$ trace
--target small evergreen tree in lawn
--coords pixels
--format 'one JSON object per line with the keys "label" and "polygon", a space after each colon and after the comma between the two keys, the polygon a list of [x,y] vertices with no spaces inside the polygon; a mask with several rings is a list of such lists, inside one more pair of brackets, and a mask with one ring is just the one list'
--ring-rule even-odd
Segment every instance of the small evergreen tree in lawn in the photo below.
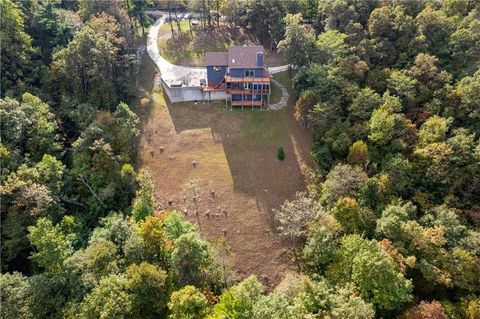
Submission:
{"label": "small evergreen tree in lawn", "polygon": [[285,158],[285,153],[283,147],[281,147],[278,149],[277,158],[281,161],[283,161]]}

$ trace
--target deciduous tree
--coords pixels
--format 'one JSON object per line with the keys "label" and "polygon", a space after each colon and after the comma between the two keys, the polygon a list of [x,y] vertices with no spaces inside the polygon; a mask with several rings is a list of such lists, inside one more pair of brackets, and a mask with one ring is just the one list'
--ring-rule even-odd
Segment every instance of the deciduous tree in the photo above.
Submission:
{"label": "deciduous tree", "polygon": [[179,290],[172,293],[168,305],[170,312],[170,318],[175,319],[202,319],[206,316],[208,308],[208,301],[204,295],[196,288],[190,285],[187,285]]}
{"label": "deciduous tree", "polygon": [[60,273],[63,268],[63,261],[73,253],[73,241],[75,240],[74,225],[74,219],[70,216],[65,216],[59,224],[53,225],[49,219],[41,218],[37,221],[36,225],[28,227],[30,243],[36,248],[36,252],[32,254],[32,258],[36,264],[42,268],[44,268],[46,273],[52,275]]}
{"label": "deciduous tree", "polygon": [[18,95],[26,88],[27,84],[35,76],[32,73],[32,55],[36,52],[32,46],[32,40],[30,35],[25,32],[25,25],[24,16],[19,6],[14,2],[10,0],[2,0],[0,3],[2,13],[1,18],[2,32],[0,32],[2,64],[2,75],[1,79],[2,95],[3,97],[7,91]]}

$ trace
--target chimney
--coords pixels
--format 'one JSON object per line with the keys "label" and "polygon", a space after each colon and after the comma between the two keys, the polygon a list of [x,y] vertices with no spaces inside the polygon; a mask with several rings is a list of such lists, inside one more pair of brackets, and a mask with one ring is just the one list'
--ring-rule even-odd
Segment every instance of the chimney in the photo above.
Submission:
{"label": "chimney", "polygon": [[264,56],[263,52],[257,52],[256,59],[256,63],[257,67],[263,67],[264,65]]}

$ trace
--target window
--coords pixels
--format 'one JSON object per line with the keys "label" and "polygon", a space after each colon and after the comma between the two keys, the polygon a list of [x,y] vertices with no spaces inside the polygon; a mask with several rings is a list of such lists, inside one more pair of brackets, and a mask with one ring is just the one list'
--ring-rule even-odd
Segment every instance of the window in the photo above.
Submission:
{"label": "window", "polygon": [[253,77],[254,75],[254,70],[250,69],[246,69],[245,72],[245,77]]}
{"label": "window", "polygon": [[251,85],[253,84],[249,83],[244,83],[244,89],[247,90],[251,90]]}
{"label": "window", "polygon": [[214,72],[221,72],[222,68],[219,66],[214,66],[213,69]]}

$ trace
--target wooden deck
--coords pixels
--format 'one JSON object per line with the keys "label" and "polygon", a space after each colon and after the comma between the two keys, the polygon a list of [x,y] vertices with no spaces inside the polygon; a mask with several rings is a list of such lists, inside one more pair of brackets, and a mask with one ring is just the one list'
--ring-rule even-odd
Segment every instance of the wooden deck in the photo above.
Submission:
{"label": "wooden deck", "polygon": [[260,94],[262,95],[269,94],[269,90],[250,90],[232,89],[226,89],[226,91],[228,94],[235,95],[245,95]]}
{"label": "wooden deck", "polygon": [[271,81],[270,76],[266,77],[233,77],[229,75],[225,75],[225,82],[236,83],[238,82],[243,83],[251,82],[254,83],[270,83]]}

